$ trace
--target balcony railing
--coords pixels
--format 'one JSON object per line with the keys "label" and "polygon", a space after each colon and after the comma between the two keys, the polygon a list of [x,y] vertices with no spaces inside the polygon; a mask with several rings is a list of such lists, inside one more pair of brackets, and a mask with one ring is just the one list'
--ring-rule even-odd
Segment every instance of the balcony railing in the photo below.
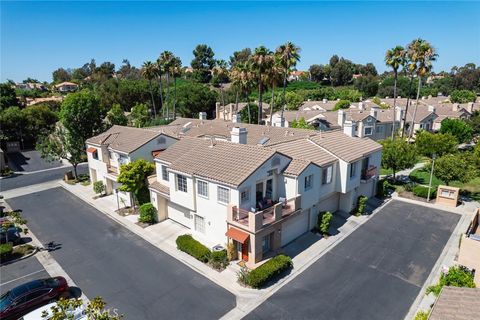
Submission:
{"label": "balcony railing", "polygon": [[363,170],[361,178],[363,180],[368,180],[376,176],[377,174],[377,167],[375,166],[369,166],[368,168]]}
{"label": "balcony railing", "polygon": [[107,165],[107,172],[110,174],[114,175],[118,175],[119,173],[119,169],[116,167],[109,165]]}
{"label": "balcony railing", "polygon": [[263,210],[254,212],[233,206],[228,213],[227,220],[245,228],[252,232],[255,232],[272,223],[278,221],[287,216],[300,209],[301,197],[300,195],[298,196],[283,202],[276,202],[271,206]]}

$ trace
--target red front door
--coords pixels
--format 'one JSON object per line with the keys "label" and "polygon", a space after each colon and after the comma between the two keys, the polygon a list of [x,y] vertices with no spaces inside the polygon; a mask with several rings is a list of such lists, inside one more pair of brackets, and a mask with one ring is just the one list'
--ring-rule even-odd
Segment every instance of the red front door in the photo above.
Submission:
{"label": "red front door", "polygon": [[248,262],[248,241],[249,240],[245,241],[246,242],[242,244],[242,260]]}

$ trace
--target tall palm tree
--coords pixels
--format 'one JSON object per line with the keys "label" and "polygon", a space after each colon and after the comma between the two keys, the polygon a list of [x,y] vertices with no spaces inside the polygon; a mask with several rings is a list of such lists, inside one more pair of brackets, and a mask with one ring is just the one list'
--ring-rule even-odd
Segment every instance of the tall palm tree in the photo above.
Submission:
{"label": "tall palm tree", "polygon": [[402,130],[401,135],[402,139],[404,137],[407,123],[406,123],[411,96],[412,85],[417,68],[417,64],[413,56],[412,55],[413,52],[409,50],[406,51],[405,60],[405,64],[404,69],[408,75],[409,77],[409,85],[407,95],[407,100],[406,104],[405,113],[402,120]]}
{"label": "tall palm tree", "polygon": [[[268,84],[272,91],[271,101],[270,106],[270,126],[272,126],[273,115],[275,100],[275,89],[282,80],[282,75],[284,70],[282,64],[281,60],[281,56],[274,54],[274,63],[271,68],[267,70],[266,79],[267,84]],[[283,113],[283,108],[282,111]]]}
{"label": "tall palm tree", "polygon": [[177,119],[176,118],[176,114],[177,94],[177,78],[181,75],[182,67],[182,62],[180,58],[175,56],[173,56],[170,66],[170,74],[173,76],[174,80],[174,91],[173,112],[173,120]]}
{"label": "tall palm tree", "polygon": [[163,63],[163,62],[159,57],[156,61],[156,76],[159,84],[160,92],[160,107],[162,111],[162,115],[164,116],[165,115],[164,108],[163,89],[163,82],[162,78],[165,70]]}
{"label": "tall palm tree", "polygon": [[253,55],[251,57],[251,64],[252,70],[255,76],[255,81],[258,87],[259,96],[258,111],[258,119],[257,121],[259,125],[263,116],[262,100],[265,83],[265,75],[267,71],[273,66],[274,62],[273,53],[268,49],[264,46],[259,46],[261,47],[256,48]]}
{"label": "tall palm tree", "polygon": [[[399,68],[405,64],[405,58],[406,50],[401,46],[397,46],[387,51],[385,55],[385,59],[386,65],[392,68],[394,73],[394,94],[393,111],[392,120],[393,118],[392,127],[392,141],[395,137],[395,121],[396,111],[397,87],[398,72]],[[401,121],[401,119],[398,120]]]}
{"label": "tall palm tree", "polygon": [[225,60],[218,60],[217,59],[216,64],[212,70],[212,74],[219,79],[220,79],[219,83],[222,103],[223,109],[223,118],[225,121],[225,103],[223,87],[223,79],[228,76],[227,63]]}
{"label": "tall palm tree", "polygon": [[152,104],[152,107],[154,112],[154,116],[156,119],[156,110],[154,98],[152,85],[152,81],[155,77],[156,76],[155,65],[151,61],[147,61],[143,63],[142,68],[142,76],[149,81],[149,86]]}
{"label": "tall palm tree", "polygon": [[169,104],[168,106],[170,95],[170,74],[172,61],[173,57],[174,57],[172,52],[168,51],[163,51],[160,55],[159,59],[160,59],[162,65],[166,75],[166,81],[167,91],[165,99],[166,109],[166,117],[169,118]]}
{"label": "tall palm tree", "polygon": [[[232,69],[230,73],[232,81],[232,85],[236,88],[238,97],[238,93],[245,95],[245,102],[247,103],[248,119],[248,123],[251,123],[251,114],[250,105],[248,99],[248,95],[251,89],[254,87],[253,82],[253,78],[251,69],[249,63],[237,62]],[[236,98],[236,106],[235,111],[238,112],[238,98]]]}
{"label": "tall palm tree", "polygon": [[417,68],[416,73],[418,80],[418,84],[417,91],[415,108],[414,110],[411,129],[409,133],[409,139],[411,139],[413,135],[414,120],[416,116],[419,100],[422,79],[426,74],[430,72],[432,68],[432,62],[434,62],[438,56],[435,49],[427,41],[420,39],[416,39],[411,44],[408,49],[412,51],[412,55],[417,63]]}
{"label": "tall palm tree", "polygon": [[279,58],[280,64],[283,68],[283,91],[282,102],[283,106],[282,107],[281,117],[283,120],[283,114],[285,110],[286,104],[286,100],[285,100],[287,81],[288,74],[291,68],[296,66],[296,65],[300,60],[300,55],[301,49],[291,42],[287,42],[276,49],[276,54]]}

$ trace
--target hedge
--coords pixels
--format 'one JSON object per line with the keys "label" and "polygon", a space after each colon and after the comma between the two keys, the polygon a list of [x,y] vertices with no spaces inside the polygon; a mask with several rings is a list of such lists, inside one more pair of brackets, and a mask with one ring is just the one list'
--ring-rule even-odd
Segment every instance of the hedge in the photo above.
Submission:
{"label": "hedge", "polygon": [[362,195],[358,197],[357,201],[357,205],[353,213],[355,216],[359,216],[365,213],[366,205],[366,203],[368,199],[368,197]]}
{"label": "hedge", "polygon": [[182,251],[185,252],[194,257],[198,260],[207,263],[211,255],[211,251],[205,246],[196,240],[190,235],[180,235],[176,240],[177,248]]}
{"label": "hedge", "polygon": [[[414,187],[413,190],[414,195],[419,196],[417,197],[427,198],[428,194],[428,187],[418,185]],[[432,186],[430,193],[430,199],[432,199],[436,197],[436,191]]]}
{"label": "hedge", "polygon": [[320,233],[324,235],[328,235],[328,228],[329,230],[331,220],[333,216],[331,212],[327,211],[325,212],[320,212],[318,216],[318,223],[317,221],[318,226],[317,226]]}
{"label": "hedge", "polygon": [[13,252],[13,246],[11,243],[7,243],[5,244],[1,244],[0,247],[0,258],[3,259],[8,258]]}
{"label": "hedge", "polygon": [[229,263],[229,261],[227,257],[227,252],[226,250],[223,250],[219,251],[215,251],[211,252],[210,259],[210,263],[213,268],[218,270],[223,269],[227,267]]}
{"label": "hedge", "polygon": [[254,288],[259,288],[266,284],[268,281],[294,266],[290,257],[283,255],[279,255],[274,257],[268,261],[257,268],[248,273],[247,278],[247,284]]}
{"label": "hedge", "polygon": [[152,203],[146,203],[142,205],[141,205],[139,209],[140,213],[139,218],[139,222],[146,223],[151,223],[155,222],[155,217],[157,212],[155,208]]}

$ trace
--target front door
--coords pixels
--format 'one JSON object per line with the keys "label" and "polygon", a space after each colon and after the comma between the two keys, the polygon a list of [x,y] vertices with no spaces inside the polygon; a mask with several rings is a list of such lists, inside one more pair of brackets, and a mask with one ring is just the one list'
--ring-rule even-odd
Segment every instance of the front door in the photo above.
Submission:
{"label": "front door", "polygon": [[242,244],[242,260],[248,262],[248,241],[249,240],[245,241],[246,242]]}

